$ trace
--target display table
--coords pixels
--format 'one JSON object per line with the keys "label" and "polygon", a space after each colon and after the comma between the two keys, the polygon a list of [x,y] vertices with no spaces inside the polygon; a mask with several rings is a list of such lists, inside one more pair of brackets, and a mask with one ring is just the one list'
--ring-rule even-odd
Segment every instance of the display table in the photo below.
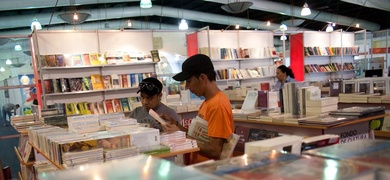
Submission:
{"label": "display table", "polygon": [[373,138],[372,133],[369,127],[370,120],[378,119],[383,118],[389,114],[382,114],[369,117],[362,118],[354,120],[341,124],[331,126],[309,125],[301,125],[288,123],[278,122],[268,122],[252,120],[240,119],[234,119],[235,127],[239,126],[243,127],[250,128],[262,129],[270,131],[275,131],[281,134],[290,134],[297,135],[305,137],[309,137],[314,136],[325,134],[335,134],[340,135],[340,143],[344,143],[349,142],[360,139],[364,139]]}

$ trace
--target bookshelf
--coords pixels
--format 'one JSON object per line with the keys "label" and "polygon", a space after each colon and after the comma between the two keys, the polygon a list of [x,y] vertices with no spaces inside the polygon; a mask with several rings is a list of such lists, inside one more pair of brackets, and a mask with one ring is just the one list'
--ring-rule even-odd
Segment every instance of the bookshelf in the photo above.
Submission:
{"label": "bookshelf", "polygon": [[307,31],[291,35],[291,58],[296,60],[291,61],[291,67],[298,81],[326,81],[330,79],[341,79],[354,78],[356,69],[354,62],[354,57],[358,55],[359,47],[354,45],[354,33],[338,31],[335,31],[330,33],[324,32]]}
{"label": "bookshelf", "polygon": [[[102,76],[154,73],[155,73],[156,62],[152,62],[152,59],[147,57],[153,49],[153,31],[120,31],[112,30],[82,31],[67,31],[57,30],[55,31],[37,31],[33,32],[33,61],[37,87],[38,97],[41,96],[42,100],[43,109],[47,109],[47,105],[51,105],[57,103],[98,102],[110,99],[115,99],[133,97],[137,96],[137,87],[113,88],[108,89],[57,93],[46,93],[44,80],[50,81],[54,79],[69,78],[77,78],[90,77],[93,73]],[[89,54],[89,58],[93,54],[105,55],[102,59],[109,61],[109,55],[125,54],[126,52],[130,57],[130,62],[111,64],[107,63],[90,65],[80,64],[69,65],[61,67],[52,67],[44,66],[45,61],[42,61],[42,56],[49,55],[63,55],[65,60],[65,55],[79,55],[84,59],[84,54]],[[134,60],[133,56],[140,57],[145,57],[145,59]]]}
{"label": "bookshelf", "polygon": [[[249,86],[253,87],[254,83],[260,90],[260,82],[271,82],[271,86],[275,81],[276,66],[274,64],[274,60],[278,59],[273,40],[273,32],[269,31],[257,31],[235,30],[210,30],[206,27],[194,33],[187,35],[187,41],[191,40],[192,44],[188,44],[187,50],[189,56],[199,53],[208,55],[211,59],[217,74],[217,83],[221,90],[231,86]],[[254,74],[250,73],[246,76],[240,72],[242,70],[253,70]]]}

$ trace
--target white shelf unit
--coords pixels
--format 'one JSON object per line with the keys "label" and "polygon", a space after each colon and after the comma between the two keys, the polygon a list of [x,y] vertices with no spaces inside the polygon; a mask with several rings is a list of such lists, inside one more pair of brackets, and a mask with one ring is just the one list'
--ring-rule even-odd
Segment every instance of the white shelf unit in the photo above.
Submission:
{"label": "white shelf unit", "polygon": [[[41,55],[64,54],[85,54],[94,53],[117,52],[134,52],[141,53],[145,55],[150,55],[150,51],[153,50],[153,31],[128,31],[106,30],[84,31],[59,31],[36,31],[33,33],[34,45],[34,54],[36,60]],[[88,77],[92,74],[108,75],[115,74],[121,74],[144,73],[155,72],[155,62],[141,62],[116,65],[110,64],[106,65],[92,66],[56,67],[44,67],[40,69],[38,65],[39,78],[41,79],[42,89],[44,91],[43,84],[43,80],[48,79],[71,78]],[[44,108],[48,105],[56,103],[91,102],[101,101],[108,99],[131,97],[137,96],[137,87],[130,88],[99,90],[47,94],[43,92],[42,96]]]}
{"label": "white shelf unit", "polygon": [[[342,32],[336,31],[329,33],[325,32],[309,31],[304,31],[303,34],[304,43],[304,47],[354,47],[354,33],[346,32]],[[316,55],[304,56],[304,65],[314,64],[323,65],[321,64],[338,63],[343,67],[344,63],[353,63],[354,57],[356,55],[346,55],[341,53],[341,55]],[[337,78],[343,79],[354,78],[355,76],[355,70],[346,70],[344,71],[321,72],[311,73],[305,73],[305,81],[324,81]]]}
{"label": "white shelf unit", "polygon": [[[257,67],[274,66],[274,59],[279,58],[275,56],[273,57],[270,56],[266,57],[267,53],[264,51],[274,47],[273,39],[274,35],[272,31],[257,31],[235,30],[227,30],[223,31],[219,30],[205,30],[197,31],[198,44],[198,48],[209,48],[209,52],[211,52],[211,48],[218,48],[247,49],[251,49],[253,50],[249,58],[223,59],[210,57],[212,60],[215,70],[227,69],[231,68],[238,69],[253,69]],[[236,86],[238,82],[242,86],[248,86],[260,88],[260,82],[270,82],[271,87],[275,82],[274,73],[270,76],[266,76],[253,78],[231,79],[221,79],[216,81],[221,90],[231,86]]]}

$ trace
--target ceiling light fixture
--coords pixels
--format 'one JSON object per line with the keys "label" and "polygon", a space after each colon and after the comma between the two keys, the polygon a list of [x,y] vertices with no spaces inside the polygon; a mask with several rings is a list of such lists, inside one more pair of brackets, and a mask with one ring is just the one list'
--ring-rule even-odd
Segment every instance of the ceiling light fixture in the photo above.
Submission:
{"label": "ceiling light fixture", "polygon": [[228,3],[224,5],[221,6],[221,8],[225,11],[229,13],[240,13],[246,11],[246,10],[250,8],[249,7],[253,5],[253,2],[240,2],[240,1],[229,3],[229,0]]}
{"label": "ceiling light fixture", "polygon": [[357,28],[361,27],[360,26],[358,23],[354,26]]}
{"label": "ceiling light fixture", "polygon": [[21,45],[20,44],[16,44],[14,48],[15,51],[21,51],[22,49]]}
{"label": "ceiling light fixture", "polygon": [[307,16],[311,14],[311,12],[310,8],[309,8],[307,3],[305,2],[301,11],[301,16]]}
{"label": "ceiling light fixture", "polygon": [[280,38],[280,40],[284,41],[288,39],[287,38],[285,35],[282,35]]}
{"label": "ceiling light fixture", "polygon": [[143,8],[151,8],[152,7],[152,3],[151,0],[141,0],[140,3],[140,7]]}
{"label": "ceiling light fixture", "polygon": [[78,16],[77,13],[74,13],[73,18],[73,20],[78,20]]}
{"label": "ceiling light fixture", "polygon": [[34,19],[32,23],[31,24],[31,30],[35,30],[34,29],[38,30],[42,29],[42,27],[40,23],[39,23],[37,19]]}
{"label": "ceiling light fixture", "polygon": [[4,66],[3,68],[2,66],[0,69],[0,72],[4,72],[5,70]]}
{"label": "ceiling light fixture", "polygon": [[238,24],[236,24],[235,29],[239,29],[240,27],[240,25]]}
{"label": "ceiling light fixture", "polygon": [[11,65],[12,63],[13,62],[9,59],[7,59],[6,62],[7,65]]}
{"label": "ceiling light fixture", "polygon": [[187,30],[188,29],[188,25],[185,19],[181,19],[181,21],[179,25],[179,29],[182,30]]}
{"label": "ceiling light fixture", "polygon": [[287,26],[284,24],[283,23],[280,27],[281,32],[282,31],[286,31],[287,30]]}
{"label": "ceiling light fixture", "polygon": [[271,25],[270,21],[267,21],[267,24],[265,25],[270,26]]}
{"label": "ceiling light fixture", "polygon": [[74,24],[80,24],[87,20],[87,19],[91,17],[91,15],[87,13],[66,13],[62,14],[59,14],[57,17],[62,20],[70,24],[76,25]]}
{"label": "ceiling light fixture", "polygon": [[332,28],[331,23],[329,23],[326,29],[326,32],[332,32],[333,30],[333,26]]}
{"label": "ceiling light fixture", "polygon": [[130,20],[127,21],[127,26],[130,27],[132,27],[132,21]]}
{"label": "ceiling light fixture", "polygon": [[334,28],[336,25],[336,23],[333,22],[332,25]]}

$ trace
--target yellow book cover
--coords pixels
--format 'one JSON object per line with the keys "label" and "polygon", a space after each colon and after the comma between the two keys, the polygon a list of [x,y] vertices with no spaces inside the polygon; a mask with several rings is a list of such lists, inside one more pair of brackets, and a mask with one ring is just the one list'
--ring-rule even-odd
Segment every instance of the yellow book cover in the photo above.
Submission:
{"label": "yellow book cover", "polygon": [[104,88],[103,82],[102,78],[100,74],[92,74],[91,77],[92,86],[94,90],[103,90]]}
{"label": "yellow book cover", "polygon": [[91,103],[85,102],[83,104],[84,108],[83,106],[84,110],[84,113],[82,114],[92,114],[92,112],[89,105]]}
{"label": "yellow book cover", "polygon": [[91,65],[100,65],[101,64],[99,60],[99,56],[101,56],[97,53],[93,53],[89,54],[89,60]]}

